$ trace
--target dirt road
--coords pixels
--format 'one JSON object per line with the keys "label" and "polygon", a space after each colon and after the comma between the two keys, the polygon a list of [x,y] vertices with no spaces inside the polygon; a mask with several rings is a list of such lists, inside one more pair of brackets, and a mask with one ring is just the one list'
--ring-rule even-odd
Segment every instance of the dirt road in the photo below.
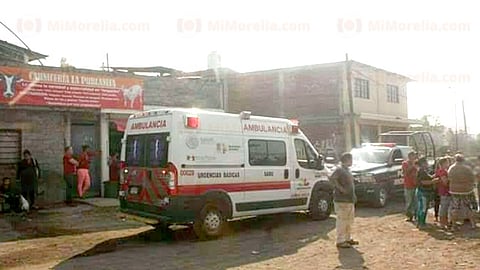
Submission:
{"label": "dirt road", "polygon": [[[480,230],[472,231],[465,227],[454,235],[431,226],[421,232],[412,224],[405,222],[401,214],[402,204],[398,201],[383,209],[376,209],[361,207],[357,210],[355,229],[355,236],[361,243],[357,249],[337,250],[334,244],[335,234],[335,217],[320,222],[310,221],[305,215],[298,213],[270,216],[231,222],[228,235],[218,240],[200,242],[195,239],[191,230],[180,230],[175,232],[169,241],[160,240],[160,235],[149,227],[142,226],[130,229],[62,236],[14,242],[0,243],[0,260],[3,264],[3,268],[22,269],[47,269],[51,267],[58,269],[383,269],[480,269]],[[22,259],[22,254],[30,254],[26,259]]]}

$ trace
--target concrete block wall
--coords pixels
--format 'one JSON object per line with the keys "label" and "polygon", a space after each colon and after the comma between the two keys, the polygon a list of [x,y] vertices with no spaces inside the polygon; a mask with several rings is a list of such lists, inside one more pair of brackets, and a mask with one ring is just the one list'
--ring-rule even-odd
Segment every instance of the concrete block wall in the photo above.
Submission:
{"label": "concrete block wall", "polygon": [[[21,130],[22,142],[22,151],[26,149],[30,150],[32,154],[39,162],[42,173],[41,181],[39,181],[39,191],[44,193],[38,197],[39,202],[43,202],[48,203],[62,201],[64,197],[63,168],[62,159],[64,146],[65,124],[63,112],[34,111],[11,109],[2,109],[0,116],[0,129],[14,129]],[[14,177],[15,167],[13,164],[8,166],[3,166],[4,170],[3,173],[7,174]]]}

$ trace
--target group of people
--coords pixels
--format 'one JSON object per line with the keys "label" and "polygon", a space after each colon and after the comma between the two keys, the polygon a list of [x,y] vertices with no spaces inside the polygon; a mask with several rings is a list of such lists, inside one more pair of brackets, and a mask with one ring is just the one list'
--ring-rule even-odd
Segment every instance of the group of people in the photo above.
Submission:
{"label": "group of people", "polygon": [[[17,167],[16,179],[18,179],[20,184],[19,188],[15,185],[10,177],[3,177],[0,187],[0,203],[9,205],[8,210],[19,213],[24,212],[25,208],[32,209],[37,209],[36,200],[38,194],[38,182],[41,176],[41,171],[38,161],[34,158],[29,150],[23,150],[23,160],[18,162]],[[80,198],[84,198],[90,188],[91,182],[89,171],[91,157],[96,154],[89,151],[89,145],[83,145],[81,153],[76,160],[73,156],[73,152],[72,147],[66,147],[63,159],[64,173],[64,179],[66,183],[66,199],[65,201],[67,205],[73,206],[73,202],[72,198],[75,179],[77,175],[77,193]],[[26,200],[28,207],[22,206]],[[2,208],[1,211],[7,211]]]}
{"label": "group of people", "polygon": [[90,150],[89,145],[83,145],[81,154],[79,156],[76,160],[73,155],[73,148],[70,146],[65,147],[65,151],[63,159],[64,174],[64,178],[66,185],[66,198],[65,203],[70,206],[74,206],[72,197],[74,190],[75,175],[77,179],[77,185],[76,190],[79,198],[85,198],[85,197],[89,190],[91,185],[91,178],[89,172],[90,165],[91,159],[94,154]]}
{"label": "group of people", "polygon": [[[21,209],[38,209],[35,201],[38,191],[38,181],[41,176],[41,172],[39,164],[36,158],[34,158],[29,150],[23,150],[23,159],[17,163],[16,179],[18,179],[20,183],[20,189],[15,188],[10,177],[3,177],[2,181],[0,184],[0,199],[9,205],[11,210],[18,213],[23,211]],[[25,207],[25,201],[29,205]],[[21,206],[23,201],[23,207]]]}
{"label": "group of people", "polygon": [[[439,159],[435,165],[435,172],[431,175],[428,160],[424,157],[419,157],[417,153],[412,151],[408,155],[408,159],[401,164],[404,177],[404,190],[407,221],[416,223],[418,228],[424,228],[427,223],[427,212],[432,205],[435,210],[435,219],[442,228],[456,230],[459,222],[469,222],[472,229],[476,228],[474,213],[474,207],[480,207],[480,187],[478,183],[480,179],[480,156],[478,158],[476,167],[466,161],[462,154],[458,153],[453,157],[448,155]],[[354,218],[356,199],[354,179],[349,169],[352,165],[352,154],[344,153],[340,158],[341,166],[337,167],[330,178],[334,188],[333,197],[336,216],[336,229],[337,237],[336,244],[338,248],[349,248],[360,243],[353,239],[351,235]],[[477,198],[474,193],[478,193]]]}
{"label": "group of people", "polygon": [[469,164],[461,153],[457,153],[454,157],[448,155],[439,159],[436,163],[434,173],[430,174],[428,161],[425,157],[419,158],[417,153],[412,151],[408,155],[408,160],[403,162],[402,167],[404,178],[404,193],[406,205],[406,214],[408,222],[416,222],[417,227],[422,228],[426,226],[427,214],[429,208],[433,205],[435,216],[435,220],[442,228],[456,230],[459,221],[469,221],[471,228],[476,228],[474,213],[474,209],[478,203],[475,194],[477,179],[480,175],[480,169],[476,174],[472,164]]}

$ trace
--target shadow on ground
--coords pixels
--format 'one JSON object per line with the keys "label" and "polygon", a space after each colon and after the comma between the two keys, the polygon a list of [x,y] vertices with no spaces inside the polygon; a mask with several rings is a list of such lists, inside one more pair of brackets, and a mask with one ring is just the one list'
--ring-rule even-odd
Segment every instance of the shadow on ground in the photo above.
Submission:
{"label": "shadow on ground", "polygon": [[121,221],[117,216],[118,211],[116,207],[97,208],[87,205],[81,204],[75,207],[66,207],[63,205],[37,211],[31,211],[26,218],[16,214],[3,214],[1,217],[9,227],[4,229],[9,229],[15,232],[15,237],[5,238],[0,238],[2,242],[47,237],[53,237],[67,235],[74,235],[78,234],[111,230],[134,228],[144,226],[144,224],[132,221]]}
{"label": "shadow on ground", "polygon": [[359,269],[367,269],[369,268],[364,265],[365,261],[363,257],[363,253],[354,248],[350,248],[352,249],[339,249],[338,257],[341,264],[340,266],[336,267],[336,269],[346,269],[350,270]]}
{"label": "shadow on ground", "polygon": [[358,217],[368,218],[371,217],[382,217],[386,216],[399,214],[404,213],[404,201],[402,196],[398,195],[391,195],[388,202],[386,206],[382,208],[377,208],[368,203],[363,202],[356,205],[356,211],[355,216]]}
{"label": "shadow on ground", "polygon": [[[310,220],[308,216],[302,213],[288,213],[237,220],[229,222],[229,227],[224,237],[216,240],[206,241],[197,240],[191,228],[176,230],[166,237],[153,229],[140,234],[124,238],[108,240],[58,265],[55,269],[79,269],[88,268],[89,264],[101,268],[119,269],[123,267],[141,269],[137,263],[140,255],[142,261],[162,261],[157,265],[163,269],[193,268],[198,269],[224,269],[248,264],[296,253],[301,248],[319,239],[328,239],[328,233],[334,229],[335,222],[333,218],[318,222]],[[143,264],[144,269],[149,269],[156,266]]]}

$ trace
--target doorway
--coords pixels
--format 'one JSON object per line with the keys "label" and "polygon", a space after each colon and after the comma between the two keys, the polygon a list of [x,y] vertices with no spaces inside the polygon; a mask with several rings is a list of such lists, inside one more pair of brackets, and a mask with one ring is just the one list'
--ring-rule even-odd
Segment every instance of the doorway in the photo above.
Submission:
{"label": "doorway", "polygon": [[[71,139],[73,151],[75,156],[78,157],[82,150],[82,145],[88,145],[93,152],[99,150],[98,146],[97,133],[97,129],[94,123],[86,123],[84,124],[71,124]],[[100,157],[96,155],[92,157],[89,172],[90,170],[91,184],[90,190],[86,197],[95,197],[101,195],[101,188],[100,165]]]}

